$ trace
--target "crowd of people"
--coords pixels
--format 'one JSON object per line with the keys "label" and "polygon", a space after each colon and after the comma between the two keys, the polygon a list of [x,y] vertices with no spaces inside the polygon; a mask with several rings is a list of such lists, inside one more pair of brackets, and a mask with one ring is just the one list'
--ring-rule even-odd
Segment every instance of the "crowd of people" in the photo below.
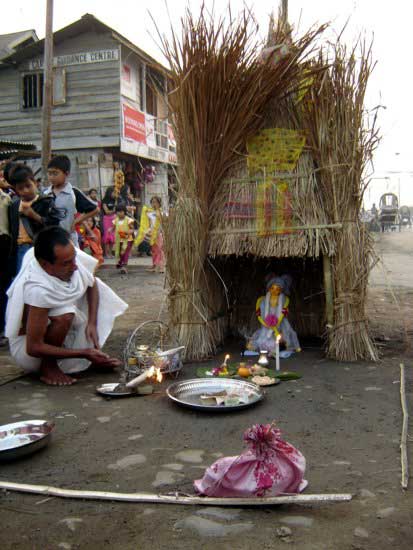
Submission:
{"label": "crowd of people", "polygon": [[85,193],[70,183],[70,159],[64,155],[59,155],[52,158],[48,165],[48,185],[41,187],[31,168],[25,164],[17,162],[9,162],[3,165],[0,175],[0,251],[4,266],[0,273],[0,345],[6,342],[4,338],[5,310],[7,301],[6,290],[22,269],[25,256],[33,247],[37,233],[46,228],[58,226],[67,231],[74,246],[96,259],[98,268],[107,259],[116,258],[116,267],[123,274],[127,272],[127,266],[131,254],[135,249],[137,255],[152,255],[152,266],[147,270],[163,273],[165,265],[162,230],[162,203],[160,197],[152,197],[150,205],[144,206],[138,219],[138,203],[125,185],[119,192],[113,185],[107,188],[101,202],[96,189],[90,189]]}

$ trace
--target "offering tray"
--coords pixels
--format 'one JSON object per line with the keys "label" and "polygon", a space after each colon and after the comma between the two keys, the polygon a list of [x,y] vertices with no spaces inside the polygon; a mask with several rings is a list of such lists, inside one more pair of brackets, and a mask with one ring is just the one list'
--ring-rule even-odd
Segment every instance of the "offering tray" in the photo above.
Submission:
{"label": "offering tray", "polygon": [[54,426],[53,423],[43,420],[27,420],[0,426],[0,461],[7,461],[16,459],[30,454],[44,447],[49,443]]}
{"label": "offering tray", "polygon": [[134,395],[138,395],[135,389],[126,388],[124,385],[121,389],[117,390],[120,385],[119,381],[115,383],[107,383],[97,387],[96,390],[97,393],[103,396],[110,397],[125,397]]}
{"label": "offering tray", "polygon": [[[215,378],[210,378],[192,379],[174,383],[168,387],[167,394],[170,399],[183,406],[197,410],[212,412],[227,412],[242,409],[253,405],[263,399],[264,393],[261,388],[255,384],[245,380],[241,380],[225,378]],[[226,404],[215,404],[212,399],[205,399],[200,397],[203,396],[221,394],[225,392],[232,394],[236,394],[249,395],[246,403]]]}

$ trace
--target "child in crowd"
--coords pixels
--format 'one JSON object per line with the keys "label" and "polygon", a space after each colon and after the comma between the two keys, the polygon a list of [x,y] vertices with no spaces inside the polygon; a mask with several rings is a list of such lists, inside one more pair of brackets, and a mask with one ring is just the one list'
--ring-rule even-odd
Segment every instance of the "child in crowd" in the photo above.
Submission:
{"label": "child in crowd", "polygon": [[11,256],[15,263],[15,274],[19,273],[25,253],[33,246],[33,240],[36,233],[43,228],[48,226],[59,225],[62,214],[56,207],[52,196],[41,197],[37,185],[34,175],[30,167],[17,163],[13,163],[13,165],[8,167],[7,176],[10,184],[19,198],[12,202],[9,207],[9,226],[11,238]]}
{"label": "child in crowd", "polygon": [[6,346],[8,342],[4,335],[5,318],[5,314],[7,303],[7,298],[6,291],[10,283],[11,273],[9,261],[10,247],[10,236],[8,214],[8,210],[12,199],[3,190],[0,185],[0,257],[2,260],[2,266],[0,270],[0,347]]}
{"label": "child in crowd", "polygon": [[115,193],[114,186],[109,186],[106,190],[104,197],[102,201],[103,214],[103,243],[104,253],[105,257],[110,258],[113,256],[114,237],[113,226],[113,222],[115,218],[116,214],[116,198]]}
{"label": "child in crowd", "polygon": [[127,273],[126,265],[127,266],[134,239],[134,220],[126,215],[126,207],[122,205],[117,207],[116,212],[116,216],[113,222],[113,230],[115,238],[115,254],[118,259],[117,268],[121,269],[121,273]]}
{"label": "child in crowd", "polygon": [[165,259],[163,243],[162,223],[161,198],[157,196],[153,196],[150,202],[150,207],[145,205],[142,210],[139,230],[138,235],[135,241],[135,245],[139,247],[142,242],[147,241],[151,245],[152,267],[147,269],[148,271],[164,273],[165,267]]}
{"label": "child in crowd", "polygon": [[92,188],[87,191],[87,196],[96,206],[100,208],[100,202],[98,196],[97,190],[94,188]]}
{"label": "child in crowd", "polygon": [[[60,226],[67,230],[71,234],[71,238],[74,244],[78,247],[78,236],[74,226],[77,224],[82,224],[85,220],[93,217],[99,212],[99,208],[78,189],[72,186],[68,180],[71,166],[69,158],[64,155],[59,155],[52,158],[48,165],[48,180],[51,185],[44,192],[49,193],[54,197],[56,207],[63,211],[63,217],[60,222]],[[77,212],[81,215],[76,217]]]}
{"label": "child in crowd", "polygon": [[7,195],[13,200],[16,196],[16,195],[9,181],[9,172],[12,167],[17,163],[9,161],[5,161],[0,164],[0,189],[3,193]]}
{"label": "child in crowd", "polygon": [[99,266],[104,263],[102,246],[101,243],[101,234],[99,230],[96,225],[95,219],[88,219],[83,222],[83,226],[84,230],[82,233],[83,245],[82,249],[87,253],[91,255],[98,260]]}

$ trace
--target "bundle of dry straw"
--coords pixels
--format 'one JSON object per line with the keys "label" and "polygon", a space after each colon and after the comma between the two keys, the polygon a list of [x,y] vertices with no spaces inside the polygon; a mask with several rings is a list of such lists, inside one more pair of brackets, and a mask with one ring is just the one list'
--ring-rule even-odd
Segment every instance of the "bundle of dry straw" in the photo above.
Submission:
{"label": "bundle of dry straw", "polygon": [[359,219],[364,190],[368,182],[365,176],[367,166],[379,141],[375,115],[370,121],[364,107],[364,102],[367,83],[374,66],[371,47],[362,44],[348,52],[344,46],[337,44],[331,50],[320,50],[318,63],[322,66],[329,64],[329,70],[315,81],[304,104],[303,118],[312,146],[312,154],[318,166],[318,184],[324,212],[328,213],[331,223],[342,222],[343,228],[336,235],[336,252],[332,259],[334,295],[334,324],[328,339],[328,356],[343,361],[360,359],[377,360],[378,356],[369,334],[365,311],[366,293],[368,277],[373,261],[373,241]]}
{"label": "bundle of dry straw", "polygon": [[277,63],[259,57],[260,49],[256,40],[257,30],[250,13],[245,11],[235,21],[228,10],[227,17],[216,21],[202,8],[196,20],[188,9],[182,23],[182,33],[180,38],[172,28],[170,40],[161,36],[163,52],[170,64],[171,91],[169,98],[179,158],[177,200],[165,225],[165,238],[167,258],[167,280],[170,287],[170,320],[177,330],[181,343],[186,346],[187,358],[197,359],[204,358],[214,352],[216,344],[221,339],[220,324],[214,320],[219,304],[214,302],[215,293],[210,291],[214,275],[206,265],[210,206],[218,186],[245,154],[247,140],[263,126],[265,111],[270,99],[279,100],[299,88],[305,63],[315,37],[322,31],[321,27],[290,43],[287,50]]}

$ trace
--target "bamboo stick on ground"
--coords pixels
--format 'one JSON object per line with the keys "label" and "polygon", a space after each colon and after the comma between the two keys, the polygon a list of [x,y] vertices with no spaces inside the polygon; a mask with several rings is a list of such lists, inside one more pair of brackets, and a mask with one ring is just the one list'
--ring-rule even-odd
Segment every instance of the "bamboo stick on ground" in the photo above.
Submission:
{"label": "bamboo stick on ground", "polygon": [[66,489],[43,485],[24,484],[2,481],[0,481],[0,489],[11,491],[51,496],[55,497],[92,500],[100,500],[143,503],[177,504],[190,505],[235,506],[263,506],[283,504],[303,504],[333,502],[344,502],[352,500],[352,495],[347,493],[341,494],[297,494],[273,497],[255,498],[216,498],[184,495],[177,493],[170,494],[136,493],[125,493],[98,491],[89,491]]}
{"label": "bamboo stick on ground", "polygon": [[401,452],[401,459],[402,475],[401,484],[403,489],[407,489],[409,480],[409,473],[407,451],[408,423],[408,414],[406,394],[405,387],[405,369],[404,364],[400,364],[400,390],[401,402],[403,417],[401,440],[400,446]]}

